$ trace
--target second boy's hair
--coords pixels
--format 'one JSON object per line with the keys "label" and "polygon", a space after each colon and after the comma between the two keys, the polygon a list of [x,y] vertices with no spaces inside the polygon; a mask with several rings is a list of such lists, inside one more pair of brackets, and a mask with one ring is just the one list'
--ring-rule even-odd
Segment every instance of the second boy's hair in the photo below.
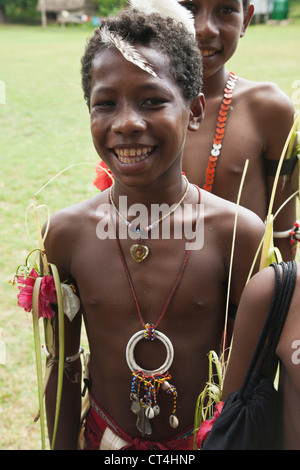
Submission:
{"label": "second boy's hair", "polygon": [[169,71],[171,76],[182,90],[186,101],[195,97],[201,92],[202,86],[202,65],[201,56],[195,40],[187,31],[183,25],[175,22],[170,18],[163,18],[157,14],[145,15],[138,11],[134,10],[124,10],[116,16],[105,19],[98,28],[94,31],[94,35],[89,39],[85,52],[81,60],[81,67],[82,85],[85,99],[88,103],[90,99],[91,73],[92,63],[97,54],[107,47],[102,41],[100,33],[101,29],[106,25],[110,31],[115,33],[130,43],[153,47],[166,55],[169,59]]}

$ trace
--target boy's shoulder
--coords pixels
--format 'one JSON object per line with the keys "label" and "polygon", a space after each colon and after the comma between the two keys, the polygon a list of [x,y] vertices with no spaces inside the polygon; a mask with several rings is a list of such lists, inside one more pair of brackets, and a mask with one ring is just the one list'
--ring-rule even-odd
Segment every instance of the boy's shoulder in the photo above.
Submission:
{"label": "boy's shoulder", "polygon": [[287,94],[283,91],[280,88],[276,83],[270,82],[254,81],[239,77],[238,81],[239,83],[238,91],[241,98],[245,99],[256,112],[257,116],[262,110],[263,114],[267,113],[271,115],[275,111],[279,112],[285,110],[289,112],[294,112],[293,103]]}
{"label": "boy's shoulder", "polygon": [[86,224],[96,216],[97,212],[97,208],[106,202],[107,203],[108,199],[107,194],[105,198],[104,193],[100,193],[91,198],[72,205],[55,212],[50,218],[49,231],[53,236],[60,236],[64,233],[66,235],[80,229],[81,226]]}
{"label": "boy's shoulder", "polygon": [[234,202],[228,200],[209,192],[202,190],[202,194],[201,201],[209,211],[211,213],[218,217],[222,216],[223,219],[227,218],[231,219],[237,212],[244,219],[252,221],[261,220],[254,212]]}
{"label": "boy's shoulder", "polygon": [[202,195],[202,202],[204,206],[205,214],[208,215],[208,219],[214,220],[224,232],[228,231],[231,235],[236,218],[237,222],[237,227],[238,233],[247,238],[253,236],[253,235],[258,236],[263,234],[265,229],[265,225],[259,216],[252,211],[242,206],[230,201],[224,199],[209,192],[203,190]]}

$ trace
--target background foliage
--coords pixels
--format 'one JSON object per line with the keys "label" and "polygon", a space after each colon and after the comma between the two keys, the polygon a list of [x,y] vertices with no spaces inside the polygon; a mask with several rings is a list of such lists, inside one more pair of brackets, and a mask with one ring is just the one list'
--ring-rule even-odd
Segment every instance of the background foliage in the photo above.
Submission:
{"label": "background foliage", "polygon": [[[1,22],[1,11],[2,13],[3,22],[13,21],[24,22],[36,22],[40,21],[40,12],[38,12],[36,8],[37,4],[37,0],[0,0],[0,24]],[[125,0],[92,0],[98,7],[98,12],[99,16],[107,16],[114,13],[119,9],[126,5],[127,1]]]}

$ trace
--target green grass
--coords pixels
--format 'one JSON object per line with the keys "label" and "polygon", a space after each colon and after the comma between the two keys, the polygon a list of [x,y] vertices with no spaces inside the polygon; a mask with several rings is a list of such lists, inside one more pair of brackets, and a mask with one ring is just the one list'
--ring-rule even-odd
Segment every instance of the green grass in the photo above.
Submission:
{"label": "green grass", "polygon": [[[57,173],[72,164],[82,162],[96,162],[98,158],[92,144],[89,131],[89,118],[80,87],[80,58],[91,29],[76,27],[59,28],[51,26],[45,30],[39,27],[21,26],[1,26],[0,31],[0,79],[6,83],[6,104],[0,104],[0,218],[0,280],[1,314],[0,327],[6,348],[7,363],[0,365],[0,449],[40,449],[39,425],[32,423],[38,407],[37,399],[31,317],[16,305],[17,290],[8,283],[13,276],[17,266],[24,261],[26,254],[37,244],[26,236],[24,222],[24,216],[27,206],[31,203],[33,194]],[[298,23],[285,26],[254,26],[250,28],[245,38],[241,40],[237,53],[231,61],[230,68],[238,74],[256,80],[275,81],[290,97],[294,91],[293,83],[300,78],[300,54],[297,46],[300,42],[300,29]],[[95,164],[77,166],[62,175],[41,193],[39,202],[48,204],[51,213],[68,205],[94,195],[96,191],[92,184]]]}
{"label": "green grass", "polygon": [[276,82],[283,91],[284,91],[292,98],[296,81],[300,79],[300,51],[297,45],[300,39],[300,24],[292,24],[286,25],[261,25],[251,26],[248,30],[245,37],[241,39],[237,51],[230,61],[230,68],[237,74],[251,80]]}

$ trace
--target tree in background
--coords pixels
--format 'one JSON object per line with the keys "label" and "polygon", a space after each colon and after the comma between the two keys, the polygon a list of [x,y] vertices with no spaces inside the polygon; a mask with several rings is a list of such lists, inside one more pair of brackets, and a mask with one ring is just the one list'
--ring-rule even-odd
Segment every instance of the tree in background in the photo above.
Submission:
{"label": "tree in background", "polygon": [[98,5],[99,16],[108,16],[115,13],[122,8],[126,6],[127,2],[127,0],[94,0],[92,1]]}
{"label": "tree in background", "polygon": [[14,17],[23,17],[28,20],[32,18],[37,18],[39,15],[36,9],[37,4],[37,0],[0,0],[0,23],[6,23],[11,15]]}
{"label": "tree in background", "polygon": [[36,15],[36,8],[37,0],[0,0],[0,23],[6,23],[7,21],[8,14],[12,12],[12,11],[16,13],[16,14],[21,13],[21,14],[26,12],[30,15]]}
{"label": "tree in background", "polygon": [[[0,24],[6,23],[10,17],[10,19],[19,17],[27,20],[34,19],[38,19],[40,15],[36,8],[38,0],[0,0]],[[117,11],[122,8],[127,4],[127,0],[91,0],[98,5],[98,12],[99,16],[107,16],[113,14]]]}

